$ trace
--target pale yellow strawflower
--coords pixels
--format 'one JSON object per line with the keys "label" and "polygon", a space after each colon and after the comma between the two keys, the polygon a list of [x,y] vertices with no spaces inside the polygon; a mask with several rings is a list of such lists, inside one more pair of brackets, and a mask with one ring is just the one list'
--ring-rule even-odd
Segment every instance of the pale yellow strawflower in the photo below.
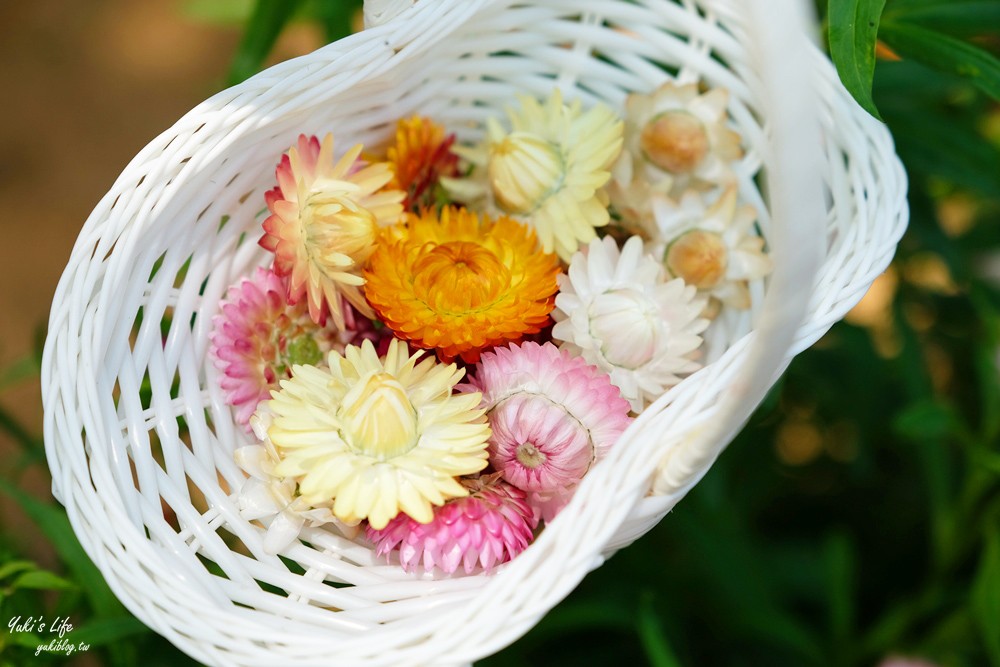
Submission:
{"label": "pale yellow strawflower", "polygon": [[476,166],[470,179],[444,179],[443,183],[457,200],[470,204],[485,204],[533,226],[545,252],[555,252],[567,262],[579,246],[596,238],[595,228],[608,224],[607,198],[602,189],[610,177],[610,167],[621,150],[623,124],[609,108],[599,104],[584,111],[579,100],[564,104],[561,94],[557,89],[545,103],[519,95],[520,109],[508,109],[509,131],[493,118],[487,120],[487,139],[476,149],[455,150]]}
{"label": "pale yellow strawflower", "polygon": [[452,395],[452,389],[465,373],[453,364],[446,365],[429,358],[417,363],[423,352],[409,355],[405,343],[393,339],[383,360],[378,357],[370,341],[345,348],[344,356],[332,351],[329,357],[329,370],[295,365],[292,379],[284,381],[267,406],[275,415],[267,434],[280,458],[273,474],[297,480],[300,497],[313,506],[331,501],[333,516],[348,524],[367,519],[373,528],[381,529],[401,511],[422,524],[433,520],[433,506],[469,493],[455,478],[481,471],[487,464],[486,446],[490,431],[482,411],[478,409],[479,393]]}

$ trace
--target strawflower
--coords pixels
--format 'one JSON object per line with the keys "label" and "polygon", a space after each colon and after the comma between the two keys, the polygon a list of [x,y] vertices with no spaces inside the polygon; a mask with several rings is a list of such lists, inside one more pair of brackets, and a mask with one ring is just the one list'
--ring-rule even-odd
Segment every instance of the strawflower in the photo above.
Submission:
{"label": "strawflower", "polygon": [[726,126],[727,91],[719,87],[700,94],[696,84],[679,85],[673,82],[667,82],[650,94],[629,94],[625,107],[625,147],[612,169],[612,177],[608,190],[614,208],[628,224],[642,224],[648,222],[654,201],[664,197],[678,198],[689,188],[703,189],[731,183],[735,178],[730,164],[743,156],[739,134]]}
{"label": "strawflower", "polygon": [[446,207],[438,214],[429,208],[420,215],[408,215],[406,223],[385,231],[365,273],[367,298],[382,321],[400,337],[419,347],[435,349],[446,362],[460,356],[467,363],[477,361],[481,350],[539,332],[548,323],[557,287],[558,262],[555,256],[538,252],[536,239],[531,229],[504,215],[495,220],[483,219],[464,208]]}
{"label": "strawflower", "polygon": [[687,284],[694,285],[701,294],[718,300],[723,304],[740,309],[748,309],[751,304],[749,282],[760,279],[772,271],[772,262],[764,251],[764,240],[753,232],[757,217],[755,208],[748,204],[738,206],[736,186],[730,186],[722,192],[713,204],[707,206],[702,195],[689,191],[678,204],[654,206],[655,231],[646,246],[647,252],[660,259],[671,276],[682,278]]}
{"label": "strawflower", "polygon": [[364,166],[357,160],[363,147],[357,144],[335,162],[333,137],[328,133],[321,144],[317,137],[300,136],[297,143],[284,154],[276,170],[278,186],[266,193],[265,199],[271,215],[263,222],[264,234],[258,244],[275,253],[274,270],[288,281],[288,300],[294,304],[306,298],[310,317],[321,324],[329,313],[338,329],[345,327],[341,296],[365,316],[373,315],[363,296],[361,270],[373,250],[378,228],[396,223],[402,211],[403,191],[384,189],[393,176],[389,164],[379,163]]}
{"label": "strawflower", "polygon": [[309,366],[294,366],[292,375],[265,405],[276,415],[267,433],[280,459],[273,469],[276,476],[296,479],[300,496],[313,507],[333,500],[332,513],[347,525],[365,519],[376,529],[383,528],[400,510],[422,524],[433,520],[432,506],[469,493],[454,477],[476,473],[486,466],[489,431],[482,410],[477,408],[480,395],[452,395],[452,389],[465,372],[428,358],[417,363],[423,352],[410,355],[404,342],[392,340],[384,357],[379,359],[371,342],[346,347],[343,356],[331,351],[328,370]]}
{"label": "strawflower", "polygon": [[468,384],[460,385],[461,391],[481,391],[481,407],[486,410],[492,432],[489,443],[490,465],[510,484],[529,493],[529,500],[538,515],[548,522],[568,502],[576,486],[593,464],[604,456],[630,422],[629,405],[605,373],[581,358],[560,350],[550,343],[525,342],[485,353]]}
{"label": "strawflower", "polygon": [[280,552],[297,538],[304,527],[333,527],[351,540],[360,532],[359,522],[349,526],[333,516],[330,501],[311,505],[297,494],[295,479],[276,476],[274,469],[279,459],[277,452],[267,436],[267,432],[272,416],[266,408],[262,408],[250,419],[251,425],[262,444],[246,446],[237,449],[234,454],[235,461],[249,476],[238,492],[237,503],[241,517],[249,521],[258,520],[265,524],[266,530],[263,545],[266,552],[274,554]]}
{"label": "strawflower", "polygon": [[447,574],[453,573],[461,566],[467,575],[480,566],[487,573],[495,566],[508,561],[525,549],[532,540],[537,521],[526,501],[524,492],[504,482],[495,474],[472,479],[465,479],[461,482],[469,491],[469,496],[451,500],[435,510],[433,521],[423,525],[402,513],[382,529],[367,528],[367,536],[376,546],[378,556],[385,556],[398,549],[400,563],[406,572],[421,569],[429,573],[436,568]]}
{"label": "strawflower", "polygon": [[458,155],[450,150],[455,140],[455,134],[446,135],[443,127],[426,118],[415,116],[408,119],[400,119],[396,125],[395,143],[387,149],[387,162],[392,166],[393,178],[388,187],[406,192],[404,208],[417,210],[436,204],[437,185],[442,177],[454,177],[458,175]]}
{"label": "strawflower", "polygon": [[269,398],[271,390],[277,389],[279,380],[289,378],[292,364],[314,364],[320,362],[330,349],[342,349],[351,332],[337,332],[331,328],[318,326],[310,318],[304,303],[291,305],[287,302],[285,284],[273,271],[257,268],[252,278],[245,278],[230,288],[221,306],[221,313],[214,317],[210,340],[210,358],[221,373],[219,382],[227,403],[236,408],[236,421],[249,430],[249,420],[259,402]]}
{"label": "strawflower", "polygon": [[557,321],[552,332],[553,339],[563,341],[562,348],[579,355],[608,374],[636,412],[680,380],[680,376],[700,368],[693,357],[703,341],[699,335],[709,322],[698,317],[705,305],[704,299],[696,298],[696,288],[685,284],[682,279],[665,280],[663,267],[650,256],[644,255],[641,237],[633,236],[619,250],[612,238],[593,241],[585,251],[575,255],[569,266],[568,275],[560,276],[560,290],[552,317]]}
{"label": "strawflower", "polygon": [[584,112],[578,99],[565,105],[558,89],[543,104],[528,96],[519,96],[520,110],[507,110],[511,131],[506,131],[494,117],[487,120],[487,136],[483,145],[460,153],[475,166],[473,177],[465,180],[447,179],[443,182],[458,200],[473,204],[483,196],[501,210],[534,226],[545,252],[555,252],[566,261],[583,244],[596,237],[594,228],[608,224],[607,199],[602,189],[610,177],[609,169],[621,150],[623,124],[608,107],[598,104]]}

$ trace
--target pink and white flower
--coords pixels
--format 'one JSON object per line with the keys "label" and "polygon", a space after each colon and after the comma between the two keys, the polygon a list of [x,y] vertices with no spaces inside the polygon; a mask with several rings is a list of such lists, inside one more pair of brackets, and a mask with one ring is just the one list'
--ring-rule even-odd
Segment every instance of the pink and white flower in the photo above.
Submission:
{"label": "pink and white flower", "polygon": [[525,498],[525,492],[506,483],[496,474],[460,480],[469,491],[469,496],[451,500],[435,510],[432,522],[421,524],[402,512],[379,531],[368,525],[367,536],[376,546],[378,556],[385,556],[398,549],[401,566],[407,571],[422,569],[428,572],[436,568],[447,574],[453,573],[461,566],[467,575],[479,566],[488,573],[495,566],[508,561],[525,549],[532,540],[537,521]]}
{"label": "pink and white flower", "polygon": [[595,462],[604,456],[630,422],[629,406],[605,373],[549,343],[526,342],[484,353],[469,384],[458,386],[461,391],[481,391],[483,395],[480,407],[486,410],[492,433],[489,442],[490,464],[509,483],[527,492],[529,501],[539,516],[548,522],[569,501],[576,486]]}
{"label": "pink and white flower", "polygon": [[[280,380],[288,378],[293,364],[318,364],[330,349],[340,349],[356,335],[351,330],[340,332],[315,324],[309,316],[305,302],[292,305],[287,302],[285,282],[273,271],[257,268],[252,278],[244,278],[228,290],[227,299],[222,302],[221,313],[213,318],[213,329],[210,335],[210,357],[221,374],[219,381],[228,405],[236,407],[236,421],[249,430],[249,419],[260,402],[270,398],[270,391],[278,388]],[[365,321],[358,317],[352,323]]]}

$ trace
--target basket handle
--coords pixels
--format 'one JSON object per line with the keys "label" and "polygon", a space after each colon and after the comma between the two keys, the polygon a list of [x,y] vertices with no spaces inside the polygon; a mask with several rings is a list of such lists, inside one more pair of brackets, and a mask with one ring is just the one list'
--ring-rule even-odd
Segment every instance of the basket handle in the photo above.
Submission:
{"label": "basket handle", "polygon": [[394,18],[410,7],[412,7],[419,0],[364,0],[363,7],[364,26],[366,29],[378,26]]}
{"label": "basket handle", "polygon": [[819,98],[810,69],[816,65],[809,42],[814,33],[811,9],[801,0],[756,0],[739,7],[748,28],[750,55],[755,61],[762,93],[760,112],[768,121],[767,189],[772,231],[769,241],[774,267],[756,330],[738,370],[737,379],[719,392],[717,413],[710,426],[665,453],[653,486],[655,494],[682,497],[701,477],[751,414],[792,358],[794,340],[805,319],[826,238],[822,166],[823,146],[820,129]]}

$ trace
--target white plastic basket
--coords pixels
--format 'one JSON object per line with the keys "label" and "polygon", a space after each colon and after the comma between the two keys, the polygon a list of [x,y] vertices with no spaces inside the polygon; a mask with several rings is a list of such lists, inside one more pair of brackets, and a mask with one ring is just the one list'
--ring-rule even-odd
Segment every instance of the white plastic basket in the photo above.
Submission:
{"label": "white plastic basket", "polygon": [[[534,0],[425,0],[370,3],[368,30],[261,74],[200,104],[136,156],[86,222],[55,296],[43,364],[46,447],[54,489],[84,547],[129,610],[194,658],[215,665],[390,665],[467,663],[496,651],[522,635],[604,558],[654,526],[702,476],[793,355],[816,340],[857,301],[888,263],[906,222],[905,178],[886,129],[861,111],[839,84],[833,68],[786,16],[791,0],[744,4],[741,0]],[[232,452],[249,438],[232,420],[207,357],[209,326],[228,285],[269,259],[256,244],[264,191],[272,186],[275,161],[299,133],[336,133],[339,145],[383,143],[397,118],[420,112],[458,131],[460,140],[475,140],[486,116],[499,114],[517,91],[544,97],[556,86],[568,97],[620,107],[627,92],[651,90],[672,75],[729,89],[731,122],[743,137],[747,155],[737,166],[740,196],[756,206],[777,267],[767,284],[757,286],[752,310],[712,325],[709,364],[647,409],[583,483],[570,504],[525,552],[495,573],[434,579],[376,560],[370,545],[312,528],[278,557],[262,548],[263,528],[240,519],[233,495],[244,480]]]}

